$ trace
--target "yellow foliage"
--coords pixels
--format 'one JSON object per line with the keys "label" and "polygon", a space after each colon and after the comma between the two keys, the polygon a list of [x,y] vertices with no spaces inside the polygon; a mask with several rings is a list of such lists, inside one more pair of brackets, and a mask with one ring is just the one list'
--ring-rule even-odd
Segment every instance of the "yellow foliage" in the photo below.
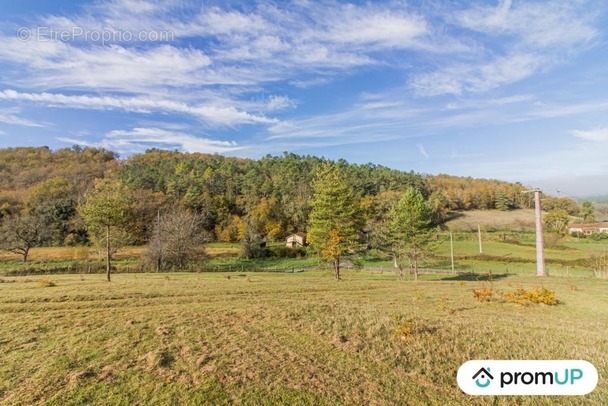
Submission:
{"label": "yellow foliage", "polygon": [[341,244],[342,240],[337,229],[332,229],[329,233],[328,240],[322,243],[321,254],[326,258],[335,258],[339,257],[342,253]]}
{"label": "yellow foliage", "polygon": [[550,305],[554,305],[558,304],[558,300],[556,298],[555,292],[542,287],[536,287],[529,290],[520,287],[511,292],[507,293],[502,296],[510,302],[523,305],[527,305],[531,303]]}
{"label": "yellow foliage", "polygon": [[226,228],[222,228],[220,225],[216,225],[214,229],[216,235],[219,240],[223,242],[236,242],[241,240],[244,238],[246,231],[246,225],[243,221],[239,216],[232,216],[230,224]]}

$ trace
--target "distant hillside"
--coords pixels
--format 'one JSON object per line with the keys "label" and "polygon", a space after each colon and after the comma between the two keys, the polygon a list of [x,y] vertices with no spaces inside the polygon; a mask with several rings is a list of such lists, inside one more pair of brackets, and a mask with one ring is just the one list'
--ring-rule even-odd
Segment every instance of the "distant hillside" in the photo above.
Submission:
{"label": "distant hillside", "polygon": [[[74,147],[53,151],[46,147],[0,148],[0,219],[39,211],[43,207],[62,231],[51,243],[57,245],[82,242],[87,235],[75,207],[97,178],[112,176],[124,184],[135,202],[131,228],[133,243],[145,243],[159,211],[166,212],[178,207],[200,215],[205,229],[216,239],[222,241],[240,241],[247,226],[252,229],[262,238],[272,241],[280,240],[291,233],[307,230],[312,197],[311,183],[320,167],[330,161],[324,158],[286,153],[280,156],[266,156],[257,160],[155,149],[120,160],[114,152],[103,149]],[[374,164],[350,164],[342,159],[333,163],[339,167],[348,185],[361,200],[361,207],[368,221],[368,230],[382,222],[392,206],[407,188],[412,187],[420,191],[434,211],[435,224],[441,224],[448,213],[455,211],[485,210],[488,227],[501,219],[499,227],[512,225],[515,230],[527,226],[527,220],[516,217],[517,209],[528,209],[534,206],[532,193],[523,193],[525,185],[495,180],[445,175],[434,176],[397,170]],[[571,199],[543,195],[543,209],[562,208],[575,217],[580,211],[580,205]],[[471,228],[465,215],[458,224],[463,228]]]}

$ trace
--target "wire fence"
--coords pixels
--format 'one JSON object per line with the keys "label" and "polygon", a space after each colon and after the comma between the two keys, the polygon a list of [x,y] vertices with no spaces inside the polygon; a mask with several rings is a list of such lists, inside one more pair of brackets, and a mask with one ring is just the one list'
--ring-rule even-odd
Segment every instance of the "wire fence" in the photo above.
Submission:
{"label": "wire fence", "polygon": [[[168,267],[159,271],[148,266],[139,264],[112,266],[112,274],[190,272],[194,273],[211,272],[263,272],[286,273],[297,273],[314,270],[330,270],[331,266],[325,265],[298,267],[276,267],[260,266],[256,264],[224,265],[198,264],[192,264],[180,267]],[[104,274],[106,269],[104,264],[71,264],[64,266],[58,266],[54,264],[35,264],[0,271],[0,276],[8,277],[17,276],[24,276],[72,274]],[[458,278],[467,277],[483,280],[494,277],[502,277],[511,275],[534,276],[535,270],[516,266],[499,269],[494,266],[488,266],[487,270],[472,269],[472,270],[437,267],[430,268],[424,267],[418,270],[419,275],[444,275]],[[549,269],[546,274],[553,277],[586,277],[608,279],[608,271],[566,267],[562,269]],[[341,269],[361,271],[375,273],[400,274],[400,269],[393,267],[355,266],[347,265]],[[403,274],[413,274],[413,270],[407,268],[403,270]]]}
{"label": "wire fence", "polygon": [[[242,265],[222,265],[192,264],[179,267],[175,266],[167,267],[160,270],[141,264],[133,264],[131,265],[122,265],[112,266],[111,271],[114,274],[139,273],[203,272],[273,272],[296,273],[314,269],[318,269],[322,267],[273,267],[261,266],[254,264]],[[67,274],[104,274],[106,270],[105,264],[72,264],[63,266],[59,266],[55,264],[32,264],[4,270],[0,271],[0,276],[27,276],[44,275]]]}

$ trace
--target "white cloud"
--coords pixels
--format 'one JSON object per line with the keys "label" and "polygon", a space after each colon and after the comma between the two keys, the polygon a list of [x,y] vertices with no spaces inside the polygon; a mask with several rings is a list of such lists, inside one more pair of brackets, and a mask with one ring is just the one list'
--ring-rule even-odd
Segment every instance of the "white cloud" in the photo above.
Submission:
{"label": "white cloud", "polygon": [[225,107],[210,105],[190,105],[185,103],[167,100],[158,100],[142,97],[124,98],[109,96],[94,96],[68,95],[53,93],[23,93],[8,89],[0,92],[0,100],[23,101],[37,103],[43,103],[45,106],[97,110],[106,110],[115,109],[130,112],[142,113],[159,112],[169,112],[190,115],[208,124],[217,125],[225,125],[252,124],[256,123],[269,124],[278,122],[278,120],[241,111],[229,106]]}
{"label": "white cloud", "polygon": [[[126,92],[150,91],[153,87],[166,86],[188,87],[194,85],[237,84],[255,85],[269,81],[288,80],[303,72],[318,73],[318,69],[343,70],[379,63],[383,57],[377,52],[382,49],[433,49],[434,37],[423,17],[409,12],[405,8],[325,4],[321,3],[304,5],[295,3],[281,9],[261,3],[244,7],[243,11],[217,7],[202,7],[199,11],[191,4],[175,1],[166,3],[131,0],[127,2],[107,1],[86,7],[82,14],[70,17],[55,15],[44,17],[40,22],[48,29],[70,31],[77,27],[86,32],[118,30],[132,32],[135,38],[138,31],[169,31],[175,34],[176,42],[169,44],[162,43],[139,44],[135,42],[111,42],[104,46],[85,41],[20,41],[13,35],[1,37],[0,58],[23,65],[30,75],[21,75],[21,84],[43,88],[95,88],[109,90],[122,89]],[[184,38],[190,44],[206,40],[205,51],[179,46]]]}
{"label": "white cloud", "polygon": [[297,104],[294,100],[291,99],[287,96],[282,96],[272,95],[268,100],[266,106],[266,111],[275,111],[293,108],[295,108]]}
{"label": "white cloud", "polygon": [[31,127],[46,127],[46,125],[41,123],[30,120],[19,116],[20,110],[17,108],[10,108],[8,109],[0,109],[0,122],[7,124],[20,126]]}
{"label": "white cloud", "polygon": [[410,84],[417,94],[424,96],[432,96],[444,94],[452,94],[459,95],[465,93],[479,93],[494,89],[502,85],[512,83],[526,78],[542,69],[546,69],[550,60],[542,56],[529,53],[518,53],[496,58],[486,63],[454,65],[431,73],[424,73],[413,77]]}
{"label": "white cloud", "polygon": [[145,92],[153,86],[187,87],[206,83],[205,79],[201,74],[211,63],[211,59],[201,50],[162,45],[148,49],[135,49],[118,45],[82,47],[53,41],[42,42],[33,40],[25,42],[12,38],[0,37],[3,43],[0,47],[0,59],[4,58],[23,65],[28,75],[21,75],[15,82],[27,87],[54,88],[119,90],[123,92]]}
{"label": "white cloud", "polygon": [[492,35],[510,35],[515,37],[522,45],[541,48],[557,46],[561,48],[592,40],[599,32],[590,24],[595,14],[587,9],[594,4],[588,4],[584,1],[556,2],[518,2],[513,5],[511,0],[501,0],[496,7],[486,6],[474,6],[469,9],[456,13],[455,18],[461,25],[472,30],[483,32]]}
{"label": "white cloud", "polygon": [[328,77],[317,77],[309,79],[300,79],[294,80],[288,83],[298,88],[305,89],[312,87],[321,86],[330,83],[332,79]]}
{"label": "white cloud", "polygon": [[582,139],[586,141],[601,142],[608,142],[608,128],[599,128],[591,130],[575,130],[570,133],[575,137]]}
{"label": "white cloud", "polygon": [[429,156],[425,148],[422,144],[416,144],[416,146],[418,149],[419,154],[423,156],[423,157],[428,159],[429,157]]}
{"label": "white cloud", "polygon": [[467,93],[481,93],[528,78],[541,72],[546,71],[563,62],[592,42],[598,35],[598,30],[593,26],[595,14],[577,2],[519,2],[514,4],[509,0],[502,0],[495,6],[473,6],[468,9],[454,12],[454,17],[448,20],[470,30],[481,32],[486,35],[475,37],[480,46],[476,55],[460,56],[446,63],[435,71],[419,73],[410,78],[410,85],[417,94],[423,96],[434,96],[446,94],[461,95]]}
{"label": "white cloud", "polygon": [[418,16],[390,10],[375,10],[368,7],[357,7],[353,5],[345,5],[339,10],[326,14],[326,23],[329,28],[327,32],[319,35],[323,35],[325,39],[337,43],[345,43],[355,45],[373,45],[377,47],[387,47],[408,48],[417,46],[417,41],[424,35],[428,33],[427,25],[424,19]]}
{"label": "white cloud", "polygon": [[130,130],[116,130],[106,133],[102,140],[96,143],[92,143],[77,139],[62,137],[58,138],[61,142],[90,146],[98,146],[117,151],[124,154],[140,153],[152,147],[171,149],[177,149],[187,152],[216,153],[224,153],[237,151],[244,148],[231,141],[222,141],[199,137],[187,133],[157,128],[135,128]]}

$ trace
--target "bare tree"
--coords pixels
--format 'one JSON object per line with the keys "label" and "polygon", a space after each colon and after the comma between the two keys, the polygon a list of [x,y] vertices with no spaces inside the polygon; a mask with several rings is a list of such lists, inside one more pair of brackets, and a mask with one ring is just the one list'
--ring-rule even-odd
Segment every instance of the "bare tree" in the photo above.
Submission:
{"label": "bare tree", "polygon": [[14,215],[4,219],[0,228],[0,249],[15,253],[23,256],[23,262],[27,262],[29,252],[32,247],[39,246],[47,238],[46,227],[43,221],[36,216],[28,215]]}
{"label": "bare tree", "polygon": [[163,215],[159,215],[145,254],[148,260],[156,265],[158,272],[168,266],[176,266],[181,269],[190,261],[204,256],[204,249],[203,244],[209,239],[208,234],[202,227],[203,219],[199,214],[178,210]]}

